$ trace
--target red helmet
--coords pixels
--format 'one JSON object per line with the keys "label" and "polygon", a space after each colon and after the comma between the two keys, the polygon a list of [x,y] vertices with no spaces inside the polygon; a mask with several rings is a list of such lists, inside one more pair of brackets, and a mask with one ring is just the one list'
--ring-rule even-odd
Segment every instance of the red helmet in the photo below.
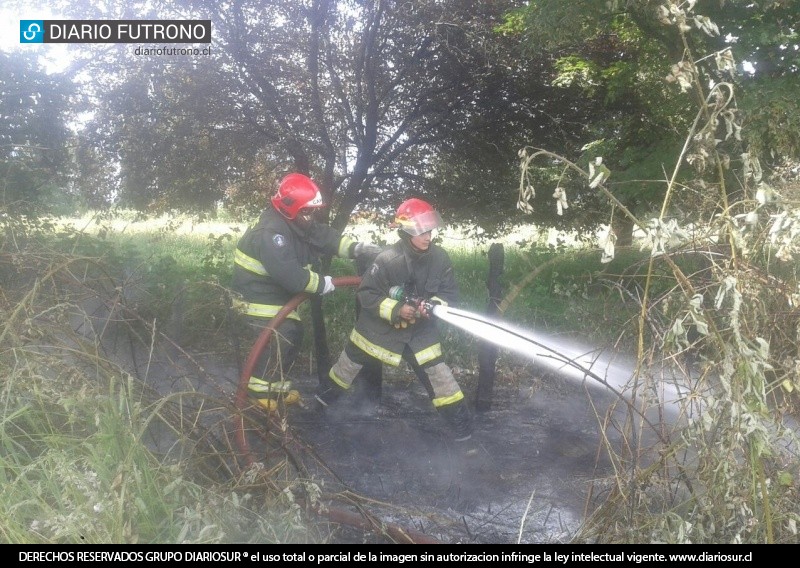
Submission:
{"label": "red helmet", "polygon": [[302,209],[324,207],[321,193],[317,185],[307,176],[297,173],[292,173],[283,178],[276,193],[271,199],[272,205],[284,216],[289,219],[294,219]]}
{"label": "red helmet", "polygon": [[433,207],[428,203],[420,199],[412,198],[403,202],[398,208],[396,213],[394,225],[406,233],[412,236],[417,236],[423,234],[439,227],[443,224],[439,215]]}

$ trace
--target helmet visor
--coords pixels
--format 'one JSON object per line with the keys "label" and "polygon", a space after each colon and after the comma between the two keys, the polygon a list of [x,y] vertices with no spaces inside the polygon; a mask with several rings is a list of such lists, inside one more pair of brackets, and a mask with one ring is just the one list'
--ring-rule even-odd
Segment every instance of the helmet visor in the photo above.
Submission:
{"label": "helmet visor", "polygon": [[438,228],[442,225],[442,221],[438,213],[434,209],[417,214],[410,218],[397,218],[396,222],[400,229],[412,236],[418,236]]}

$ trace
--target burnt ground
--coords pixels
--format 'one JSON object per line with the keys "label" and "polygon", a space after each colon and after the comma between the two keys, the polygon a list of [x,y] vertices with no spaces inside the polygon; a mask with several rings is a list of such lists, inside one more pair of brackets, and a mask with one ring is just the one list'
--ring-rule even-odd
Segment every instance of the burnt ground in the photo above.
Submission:
{"label": "burnt ground", "polygon": [[[281,437],[297,465],[331,497],[330,508],[352,512],[358,518],[363,510],[373,519],[442,543],[552,543],[569,541],[582,525],[591,493],[595,498],[603,493],[596,482],[612,475],[608,457],[602,449],[598,413],[603,414],[615,398],[601,388],[588,386],[531,366],[526,368],[527,375],[513,380],[497,375],[491,410],[475,414],[475,432],[468,452],[452,441],[446,425],[434,409],[424,389],[411,372],[403,369],[385,377],[380,407],[359,404],[357,396],[341,398],[335,411],[322,418],[310,405],[317,379],[310,376],[294,377],[294,386],[302,392],[304,404],[291,406],[285,411]],[[231,415],[239,376],[235,364],[224,363],[218,353],[190,354],[169,347],[139,352],[136,374],[159,394],[196,392],[204,407],[203,432],[213,433],[228,452],[232,446]],[[336,542],[399,542],[398,538],[350,529],[343,523]],[[151,445],[164,455],[183,451],[168,432],[164,437],[154,433]],[[277,428],[263,413],[251,407],[246,413],[255,428]],[[255,461],[266,454],[260,436],[248,436]],[[469,378],[458,378],[470,403],[474,397]]]}
{"label": "burnt ground", "polygon": [[[609,461],[601,448],[598,421],[591,402],[603,412],[611,399],[607,394],[551,376],[544,387],[539,377],[531,377],[530,384],[495,389],[491,410],[475,414],[475,434],[466,449],[452,441],[448,429],[431,404],[421,384],[409,373],[385,381],[380,406],[364,404],[358,392],[338,402],[336,408],[322,417],[309,405],[290,407],[286,416],[291,433],[310,448],[303,460],[314,478],[322,482],[325,493],[354,493],[364,498],[358,501],[376,518],[447,543],[540,543],[568,541],[577,531],[584,517],[592,481],[609,475]],[[308,377],[294,383],[303,391],[304,401],[310,401],[314,378]],[[343,541],[363,542],[363,536],[345,533]]]}

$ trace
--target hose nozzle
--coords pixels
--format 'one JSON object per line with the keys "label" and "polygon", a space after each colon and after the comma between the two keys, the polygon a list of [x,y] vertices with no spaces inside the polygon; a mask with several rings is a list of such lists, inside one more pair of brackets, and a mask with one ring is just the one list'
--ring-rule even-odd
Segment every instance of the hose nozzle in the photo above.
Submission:
{"label": "hose nozzle", "polygon": [[391,287],[389,291],[389,297],[400,302],[416,307],[417,310],[422,316],[427,317],[435,313],[435,309],[438,305],[419,297],[407,295],[403,286],[397,285]]}

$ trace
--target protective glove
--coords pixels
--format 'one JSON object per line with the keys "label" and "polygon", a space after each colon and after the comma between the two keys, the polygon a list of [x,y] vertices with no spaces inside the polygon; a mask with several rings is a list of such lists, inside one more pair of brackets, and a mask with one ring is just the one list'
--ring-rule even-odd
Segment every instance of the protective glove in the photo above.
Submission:
{"label": "protective glove", "polygon": [[404,329],[416,322],[415,308],[410,304],[404,304],[400,309],[397,315],[399,319],[393,324],[396,329]]}
{"label": "protective glove", "polygon": [[382,249],[378,246],[371,243],[358,242],[355,245],[353,250],[354,258],[358,258],[363,255],[376,256],[380,253]]}
{"label": "protective glove", "polygon": [[332,282],[332,277],[327,275],[324,278],[324,287],[320,295],[325,295],[335,290],[335,286]]}

